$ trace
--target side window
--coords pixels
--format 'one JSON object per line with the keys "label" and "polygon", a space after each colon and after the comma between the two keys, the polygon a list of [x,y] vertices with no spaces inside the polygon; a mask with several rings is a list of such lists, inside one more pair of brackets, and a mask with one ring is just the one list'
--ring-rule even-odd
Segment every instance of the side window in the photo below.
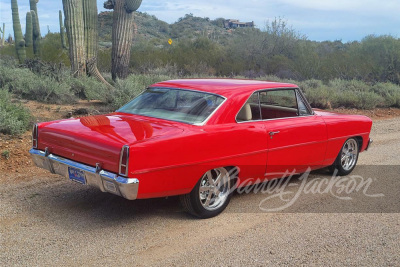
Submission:
{"label": "side window", "polygon": [[298,116],[297,99],[296,93],[294,89],[283,89],[279,90],[275,90],[260,92],[260,99],[262,118],[263,120],[270,119],[285,118],[290,117],[294,117]]}
{"label": "side window", "polygon": [[276,90],[270,90],[254,93],[248,100],[237,115],[237,122],[264,120],[286,118],[311,115],[311,114],[306,104],[298,91],[294,89],[280,89]]}
{"label": "side window", "polygon": [[280,107],[293,108],[297,109],[297,104],[295,92],[294,90],[276,90],[272,91],[260,92],[260,100],[261,104],[267,105],[280,106]]}
{"label": "side window", "polygon": [[236,118],[238,122],[249,121],[261,120],[261,116],[259,104],[259,93],[257,92],[250,97],[246,103],[242,108],[237,115],[237,118]]}
{"label": "side window", "polygon": [[298,105],[299,113],[300,116],[304,116],[311,115],[311,114],[303,100],[303,99],[299,93],[297,91],[296,93],[297,97],[297,101]]}

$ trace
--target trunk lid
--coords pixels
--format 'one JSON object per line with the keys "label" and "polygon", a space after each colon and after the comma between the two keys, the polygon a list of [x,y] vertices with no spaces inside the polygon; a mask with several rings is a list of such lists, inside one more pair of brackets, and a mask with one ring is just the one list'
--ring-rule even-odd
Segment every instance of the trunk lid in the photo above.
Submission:
{"label": "trunk lid", "polygon": [[133,115],[114,113],[109,115],[92,116],[74,119],[63,120],[40,124],[39,131],[38,147],[41,151],[49,147],[50,153],[92,166],[99,162],[103,169],[111,172],[118,173],[119,162],[121,150],[124,145],[132,146],[136,143],[145,141],[153,138],[178,134],[183,131],[182,125],[179,123]]}

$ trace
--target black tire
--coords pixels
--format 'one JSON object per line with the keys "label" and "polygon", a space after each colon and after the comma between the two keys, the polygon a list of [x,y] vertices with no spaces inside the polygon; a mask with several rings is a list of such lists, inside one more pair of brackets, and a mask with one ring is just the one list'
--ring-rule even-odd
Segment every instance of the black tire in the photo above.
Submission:
{"label": "black tire", "polygon": [[[211,218],[216,216],[223,212],[228,205],[230,201],[232,193],[232,189],[231,191],[233,180],[226,168],[218,168],[209,171],[201,177],[193,189],[189,194],[183,195],[180,196],[180,202],[187,212],[199,218],[204,219]],[[217,181],[217,179],[221,174],[221,182],[214,186],[210,185],[208,175],[211,175],[213,180]],[[215,188],[207,191],[201,192],[200,193],[200,189],[204,190],[204,188],[211,188],[211,187]],[[216,192],[220,192],[217,198]],[[202,198],[205,196],[206,199]],[[210,199],[207,198],[210,196]]]}
{"label": "black tire", "polygon": [[333,173],[337,172],[337,175],[341,176],[345,176],[349,174],[353,171],[356,166],[358,159],[360,147],[360,145],[357,139],[355,138],[349,138],[344,144],[341,149],[335,161],[329,168],[330,172]]}

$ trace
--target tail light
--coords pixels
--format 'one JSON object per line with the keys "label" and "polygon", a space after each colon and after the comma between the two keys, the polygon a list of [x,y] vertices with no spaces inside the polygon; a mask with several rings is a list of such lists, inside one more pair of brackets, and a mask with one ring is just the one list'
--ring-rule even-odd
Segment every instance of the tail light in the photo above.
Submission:
{"label": "tail light", "polygon": [[126,176],[128,176],[129,157],[129,146],[125,145],[122,149],[121,151],[119,167],[119,175]]}
{"label": "tail light", "polygon": [[33,148],[37,148],[38,146],[38,126],[36,123],[33,128],[32,135],[32,146]]}

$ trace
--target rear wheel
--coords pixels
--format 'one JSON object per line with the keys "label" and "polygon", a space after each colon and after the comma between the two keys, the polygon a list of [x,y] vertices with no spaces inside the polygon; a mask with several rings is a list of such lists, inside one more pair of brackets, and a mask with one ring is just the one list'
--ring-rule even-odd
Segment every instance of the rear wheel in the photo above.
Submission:
{"label": "rear wheel", "polygon": [[180,196],[180,199],[183,206],[188,212],[200,218],[210,218],[218,215],[226,208],[230,201],[231,195],[232,180],[229,173],[226,168],[216,168],[205,173],[197,183],[193,190],[189,194]]}
{"label": "rear wheel", "polygon": [[345,142],[334,163],[330,168],[330,169],[333,173],[336,169],[338,175],[343,176],[350,174],[354,169],[356,165],[358,160],[359,150],[359,145],[358,141],[354,138],[350,138]]}

